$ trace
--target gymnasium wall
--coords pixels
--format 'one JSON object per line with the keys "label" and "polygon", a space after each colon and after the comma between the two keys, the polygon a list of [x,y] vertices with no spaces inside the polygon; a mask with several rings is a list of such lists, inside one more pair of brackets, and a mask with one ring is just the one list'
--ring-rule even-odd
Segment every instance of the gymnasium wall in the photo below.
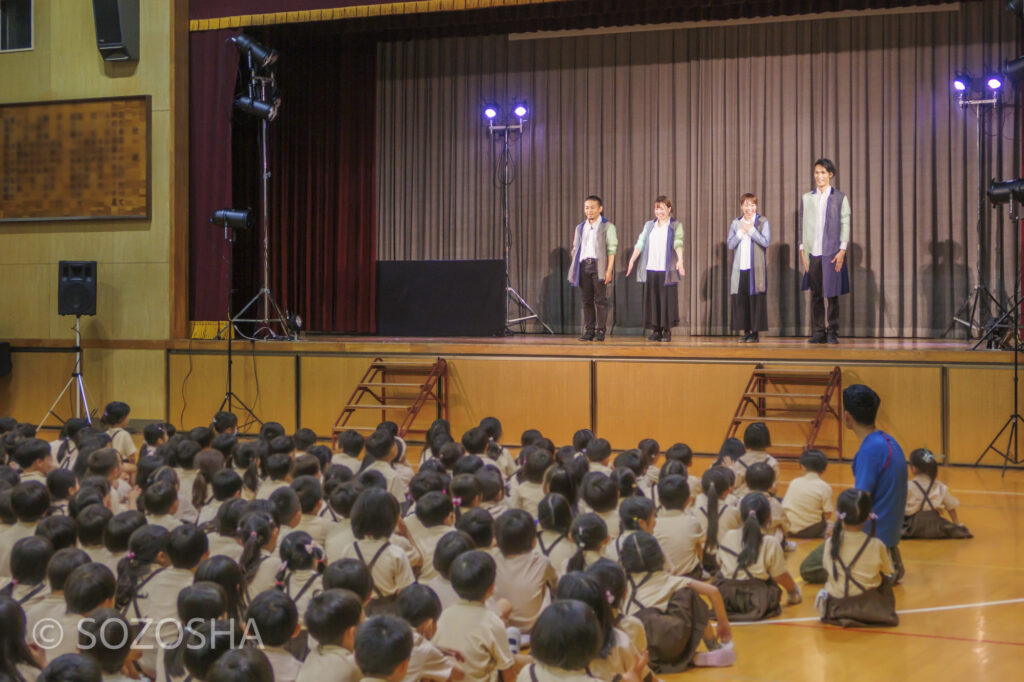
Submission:
{"label": "gymnasium wall", "polygon": [[[73,318],[57,316],[57,263],[61,260],[96,260],[98,264],[98,315],[82,319],[83,337],[88,340],[165,340],[184,331],[184,310],[173,301],[184,263],[184,249],[176,242],[174,226],[185,217],[186,206],[187,116],[187,0],[144,1],[140,2],[140,61],[124,63],[103,62],[97,49],[91,0],[34,0],[34,50],[0,54],[0,103],[11,103],[142,95],[151,97],[151,219],[143,220],[0,223],[0,283],[0,338],[17,346],[50,347],[50,352],[14,353],[14,376],[0,381],[4,401],[15,400],[14,391],[38,391],[53,400],[72,368],[72,354],[51,349],[71,341]],[[141,407],[139,417],[161,416],[165,409],[163,392],[144,389],[140,377],[163,378],[163,353],[157,350],[109,348],[86,355],[86,380],[97,401],[106,402],[117,396]],[[42,413],[18,415],[37,422]]]}

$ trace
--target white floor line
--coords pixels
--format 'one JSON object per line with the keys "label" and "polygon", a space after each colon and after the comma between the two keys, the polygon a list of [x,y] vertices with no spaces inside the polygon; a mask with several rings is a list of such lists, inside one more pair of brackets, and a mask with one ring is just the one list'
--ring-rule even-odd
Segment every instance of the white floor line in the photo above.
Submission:
{"label": "white floor line", "polygon": [[[964,604],[901,610],[896,611],[899,615],[936,612],[1005,605],[1024,603],[1024,597],[1014,599]],[[798,618],[766,620],[760,621],[731,623],[732,626],[764,625],[809,622],[817,622],[821,619],[816,616]]]}

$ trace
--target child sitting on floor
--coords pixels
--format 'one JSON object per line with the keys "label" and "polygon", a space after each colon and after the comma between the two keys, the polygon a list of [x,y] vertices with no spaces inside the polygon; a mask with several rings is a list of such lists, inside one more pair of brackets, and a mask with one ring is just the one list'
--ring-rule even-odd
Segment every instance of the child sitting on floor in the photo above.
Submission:
{"label": "child sitting on floor", "polygon": [[782,502],[783,510],[789,523],[791,536],[799,538],[822,538],[833,510],[831,486],[820,478],[827,466],[827,457],[820,450],[806,450],[800,456],[800,466],[806,473],[790,482]]}
{"label": "child sitting on floor", "polygon": [[[960,523],[957,511],[959,502],[949,491],[946,485],[937,480],[938,464],[934,455],[926,449],[920,448],[910,453],[910,466],[912,477],[908,483],[908,491],[902,533],[904,539],[919,538],[940,539],[973,537],[968,529]],[[944,518],[941,513],[945,511],[949,514],[951,521]]]}

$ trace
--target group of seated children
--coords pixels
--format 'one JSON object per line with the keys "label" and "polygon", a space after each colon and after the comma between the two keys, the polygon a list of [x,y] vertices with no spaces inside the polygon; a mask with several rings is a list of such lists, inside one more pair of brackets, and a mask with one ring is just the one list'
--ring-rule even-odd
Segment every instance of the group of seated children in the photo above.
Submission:
{"label": "group of seated children", "polygon": [[[261,681],[646,679],[696,666],[724,666],[736,661],[729,622],[773,617],[786,604],[800,604],[802,593],[785,564],[792,537],[824,538],[832,511],[831,488],[820,479],[828,461],[817,451],[803,453],[805,475],[791,482],[782,503],[774,496],[780,473],[765,425],[752,424],[743,441],[727,441],[717,462],[697,479],[689,447],[677,443],[663,452],[651,438],[616,456],[608,442],[583,429],[561,449],[535,430],[524,432],[517,458],[501,445],[501,422],[490,417],[455,441],[443,419],[432,424],[417,471],[406,462],[407,447],[391,421],[365,438],[354,430],[340,435],[336,454],[306,428],[289,437],[278,423],[266,422],[255,440],[239,440],[234,415],[219,412],[210,426],[179,433],[166,423],[147,426],[139,453],[125,433],[129,406],[111,402],[99,428],[71,419],[54,444],[39,440],[30,426],[0,419],[0,623],[0,672],[15,680]],[[888,553],[872,533],[870,495],[851,489],[839,495],[834,528],[824,547],[825,587],[816,602],[823,621],[839,623],[890,623],[894,617]],[[917,515],[956,501],[934,477],[934,457],[914,451]],[[54,618],[65,634],[54,646],[36,624]],[[94,637],[103,628],[120,628],[136,638]]]}

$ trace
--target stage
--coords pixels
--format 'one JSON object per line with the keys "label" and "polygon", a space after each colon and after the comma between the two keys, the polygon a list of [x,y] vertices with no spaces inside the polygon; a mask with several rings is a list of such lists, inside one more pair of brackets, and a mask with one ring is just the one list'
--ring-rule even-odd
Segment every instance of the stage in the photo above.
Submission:
{"label": "stage", "polygon": [[[499,416],[505,427],[504,441],[515,444],[524,428],[538,428],[558,444],[568,443],[575,429],[590,427],[620,450],[635,446],[642,437],[654,437],[664,446],[681,440],[700,453],[716,453],[756,363],[797,368],[841,368],[843,385],[866,383],[882,396],[879,425],[896,436],[905,450],[925,446],[947,455],[953,464],[973,464],[1011,412],[1012,353],[971,349],[964,340],[843,339],[839,345],[809,345],[804,338],[764,338],[759,344],[740,344],[734,337],[681,337],[669,343],[653,343],[637,337],[610,336],[604,343],[578,341],[569,336],[521,335],[504,338],[411,338],[311,335],[296,342],[234,341],[234,389],[262,419],[279,421],[289,430],[308,426],[327,439],[339,413],[373,358],[445,358],[448,363],[449,417],[457,434],[488,416]],[[222,401],[226,386],[227,344],[222,341],[86,341],[83,372],[95,408],[115,399],[130,403],[134,419],[165,419],[185,428],[207,423]],[[74,364],[69,343],[12,340],[13,375],[0,380],[0,412],[36,423],[63,386]],[[380,411],[366,410],[359,425],[371,426],[379,421]],[[847,433],[842,456],[853,457],[857,443]],[[437,415],[427,408],[416,423],[422,427]],[[981,464],[998,465],[1003,461],[990,452]],[[825,441],[834,440],[834,426],[822,430]]]}

